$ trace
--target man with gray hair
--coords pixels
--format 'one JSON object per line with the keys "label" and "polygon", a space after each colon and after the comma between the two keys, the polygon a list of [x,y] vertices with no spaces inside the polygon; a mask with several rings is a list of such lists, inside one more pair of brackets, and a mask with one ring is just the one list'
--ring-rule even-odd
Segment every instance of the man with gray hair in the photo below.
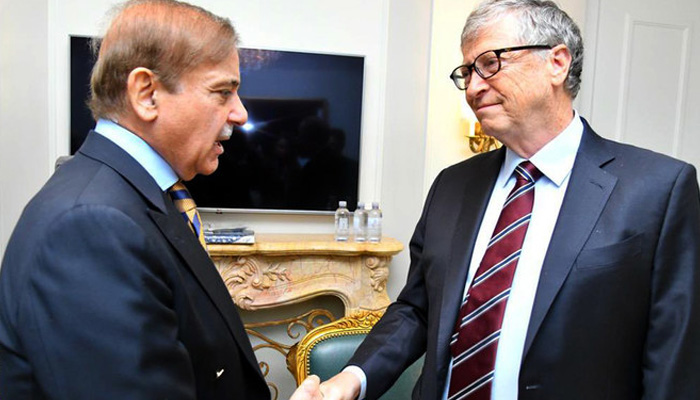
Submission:
{"label": "man with gray hair", "polygon": [[[215,171],[222,148],[220,141],[228,139],[234,126],[244,124],[248,118],[237,92],[240,82],[237,34],[229,20],[187,3],[171,0],[136,0],[120,5],[102,41],[91,81],[92,97],[90,106],[98,123],[74,157],[62,165],[26,207],[8,243],[0,274],[0,396],[3,400],[78,399],[152,400],[157,399],[270,399],[269,391],[236,308],[202,241],[202,222],[182,182]],[[295,396],[294,400],[317,399],[318,378],[311,378]]]}
{"label": "man with gray hair", "polygon": [[700,199],[695,168],[685,162],[599,137],[571,106],[579,88],[583,54],[581,35],[573,20],[549,0],[487,0],[469,15],[460,41],[465,63],[454,69],[450,77],[465,96],[485,131],[503,143],[503,148],[468,159],[441,172],[433,184],[410,244],[411,263],[406,286],[353,356],[345,370],[320,386],[326,400],[378,398],[408,366],[425,353],[422,375],[414,389],[413,398],[426,400],[601,399],[698,399],[700,387],[695,375],[700,368]]}

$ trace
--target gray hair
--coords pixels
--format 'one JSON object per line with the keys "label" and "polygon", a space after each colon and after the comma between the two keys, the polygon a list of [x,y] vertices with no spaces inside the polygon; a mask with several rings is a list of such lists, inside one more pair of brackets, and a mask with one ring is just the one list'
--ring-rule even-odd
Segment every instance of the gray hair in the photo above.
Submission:
{"label": "gray hair", "polygon": [[577,95],[580,88],[583,60],[583,42],[579,28],[570,17],[553,2],[546,0],[485,0],[468,17],[461,36],[461,45],[463,49],[477,38],[483,29],[505,15],[513,15],[520,21],[520,32],[518,38],[525,44],[543,44],[554,46],[561,44],[565,44],[573,58],[565,84],[565,89],[573,100]]}

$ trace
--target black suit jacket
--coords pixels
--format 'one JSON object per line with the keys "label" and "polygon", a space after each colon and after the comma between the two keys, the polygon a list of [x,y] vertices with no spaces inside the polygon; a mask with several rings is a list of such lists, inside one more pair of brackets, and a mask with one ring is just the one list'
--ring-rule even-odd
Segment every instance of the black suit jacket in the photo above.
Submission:
{"label": "black suit jacket", "polygon": [[[584,120],[584,132],[562,206],[542,268],[527,334],[519,378],[519,399],[615,399],[700,399],[700,387],[696,375],[700,368],[700,196],[693,166],[652,152],[606,140],[595,134]],[[413,399],[441,399],[450,362],[449,338],[453,330],[478,229],[505,154],[503,149],[474,157],[442,171],[433,184],[410,245],[411,263],[405,288],[350,361],[367,372],[367,399],[374,399],[384,392],[408,364],[427,352],[421,378],[414,390]]]}
{"label": "black suit jacket", "polygon": [[215,267],[172,203],[143,168],[124,151],[100,135],[91,133],[72,161],[63,164],[26,207],[9,242],[0,273],[0,396],[3,400],[26,399],[269,399],[270,395],[235,307]]}

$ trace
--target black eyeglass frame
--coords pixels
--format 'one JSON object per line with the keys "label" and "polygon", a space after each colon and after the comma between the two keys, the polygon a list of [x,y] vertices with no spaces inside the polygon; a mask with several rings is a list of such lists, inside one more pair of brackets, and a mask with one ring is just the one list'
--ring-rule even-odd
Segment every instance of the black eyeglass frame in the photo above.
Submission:
{"label": "black eyeglass frame", "polygon": [[[465,68],[469,71],[469,79],[474,70],[483,79],[488,79],[500,72],[502,66],[501,61],[501,54],[516,51],[536,49],[548,50],[553,48],[556,46],[546,45],[524,45],[522,46],[515,46],[492,50],[488,50],[481,53],[475,58],[473,63],[461,65],[455,68],[450,75],[450,78],[459,90],[466,90],[468,86],[467,76],[457,75],[458,70]],[[481,56],[491,52],[495,53],[498,62],[498,66],[495,72],[489,75],[485,75],[480,69],[475,66],[476,62]],[[464,88],[460,87],[457,80],[458,79],[464,79]]]}

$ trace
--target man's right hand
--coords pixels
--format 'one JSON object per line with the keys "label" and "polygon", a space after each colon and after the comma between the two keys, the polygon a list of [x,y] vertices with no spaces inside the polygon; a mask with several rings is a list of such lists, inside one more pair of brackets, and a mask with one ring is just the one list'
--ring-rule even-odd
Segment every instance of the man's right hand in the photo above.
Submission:
{"label": "man's right hand", "polygon": [[324,382],[320,385],[320,389],[323,396],[323,400],[355,400],[360,393],[361,387],[361,383],[357,376],[350,372],[341,372],[330,379]]}
{"label": "man's right hand", "polygon": [[303,381],[297,389],[289,400],[323,400],[323,395],[319,389],[320,379],[315,375],[311,375]]}

